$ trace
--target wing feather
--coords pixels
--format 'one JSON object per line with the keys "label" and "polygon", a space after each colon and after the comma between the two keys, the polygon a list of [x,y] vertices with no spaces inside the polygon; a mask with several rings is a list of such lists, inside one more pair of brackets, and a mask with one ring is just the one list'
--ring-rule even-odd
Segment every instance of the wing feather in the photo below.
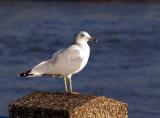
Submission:
{"label": "wing feather", "polygon": [[68,47],[67,49],[63,49],[59,50],[55,53],[53,54],[52,58],[46,61],[44,61],[37,65],[32,69],[31,73],[36,74],[50,74],[54,75],[59,74],[65,74],[69,73],[69,72],[79,68],[80,64],[81,63],[83,58],[82,57],[82,56],[80,52],[80,48],[77,46],[71,45],[73,46]]}

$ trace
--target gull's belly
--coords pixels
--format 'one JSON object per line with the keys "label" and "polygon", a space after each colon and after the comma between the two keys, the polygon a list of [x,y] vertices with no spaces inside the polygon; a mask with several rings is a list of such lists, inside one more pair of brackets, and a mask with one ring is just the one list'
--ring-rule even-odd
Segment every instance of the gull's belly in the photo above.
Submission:
{"label": "gull's belly", "polygon": [[63,67],[63,71],[60,72],[64,74],[62,75],[68,75],[77,73],[83,69],[87,63],[88,59],[89,58],[84,58],[86,59],[81,60],[83,59],[76,59],[78,60],[69,64],[67,64],[68,66]]}
{"label": "gull's belly", "polygon": [[60,61],[62,62],[54,64],[53,67],[54,68],[49,69],[47,73],[49,74],[53,74],[54,76],[54,74],[67,75],[72,74],[78,72],[79,72],[79,71],[81,67],[81,63],[82,65],[83,61],[81,58],[77,59],[73,61],[66,61],[65,59],[63,60]]}
{"label": "gull's belly", "polygon": [[52,69],[49,73],[52,74],[59,74],[64,75],[68,75],[72,74],[70,75],[77,73],[83,69],[86,65],[88,61],[88,55],[86,56],[82,59],[83,58],[78,58],[75,60],[71,62],[69,61],[65,62],[67,61],[65,60],[62,62],[58,64],[54,65],[53,71]]}
{"label": "gull's belly", "polygon": [[80,72],[86,65],[88,61],[88,58],[86,58],[82,60],[81,63],[77,64],[74,66],[73,65],[73,70],[70,71],[71,74],[74,74]]}
{"label": "gull's belly", "polygon": [[80,63],[76,63],[71,65],[67,68],[66,67],[66,71],[65,74],[70,75],[70,74],[74,74],[80,71],[82,61],[78,62]]}

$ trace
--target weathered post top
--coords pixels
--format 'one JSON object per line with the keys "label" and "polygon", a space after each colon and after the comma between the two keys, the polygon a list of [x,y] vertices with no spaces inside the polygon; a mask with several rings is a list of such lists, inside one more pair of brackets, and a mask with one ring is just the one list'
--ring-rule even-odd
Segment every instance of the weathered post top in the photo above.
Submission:
{"label": "weathered post top", "polygon": [[126,103],[124,103],[102,96],[93,96],[77,94],[75,95],[59,93],[53,93],[39,92],[35,92],[14,102],[10,104],[9,109],[9,114],[10,118],[128,118],[128,107]]}

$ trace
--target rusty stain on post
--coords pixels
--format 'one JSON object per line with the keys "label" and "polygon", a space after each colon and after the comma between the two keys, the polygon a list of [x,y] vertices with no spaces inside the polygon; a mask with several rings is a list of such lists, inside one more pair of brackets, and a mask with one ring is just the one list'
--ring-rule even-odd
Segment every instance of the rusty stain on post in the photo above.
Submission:
{"label": "rusty stain on post", "polygon": [[82,95],[80,94],[74,95],[59,93],[36,92],[33,93],[14,102],[9,105],[9,114],[10,118],[128,118],[128,105],[125,103],[117,101],[107,97],[102,96],[98,96]]}

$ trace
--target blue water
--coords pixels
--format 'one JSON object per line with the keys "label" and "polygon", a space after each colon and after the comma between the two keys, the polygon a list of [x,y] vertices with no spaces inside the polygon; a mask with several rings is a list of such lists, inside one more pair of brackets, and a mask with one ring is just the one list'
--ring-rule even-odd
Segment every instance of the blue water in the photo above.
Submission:
{"label": "blue water", "polygon": [[85,69],[81,72],[73,77],[73,89],[81,93],[86,93],[96,95],[104,95],[128,103],[129,107],[129,118],[160,118],[160,6],[153,4],[123,3],[91,3],[69,2],[0,2],[0,116],[8,116],[8,104],[13,101],[34,91],[56,91],[63,92],[64,87],[63,83],[63,79],[55,78],[56,79],[42,77],[34,79],[21,79],[16,76],[21,72],[31,68],[42,60],[48,59],[57,50],[69,45],[76,33],[82,30],[84,30],[97,37],[98,41],[97,43],[91,43],[91,53],[89,61]]}

